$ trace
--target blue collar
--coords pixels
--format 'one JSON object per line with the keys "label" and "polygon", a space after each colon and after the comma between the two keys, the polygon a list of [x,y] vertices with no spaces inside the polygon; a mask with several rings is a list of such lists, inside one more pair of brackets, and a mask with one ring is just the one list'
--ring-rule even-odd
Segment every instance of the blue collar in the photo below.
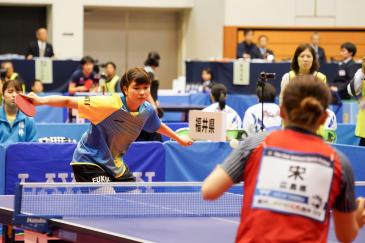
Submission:
{"label": "blue collar", "polygon": [[[0,121],[3,122],[9,123],[7,119],[6,113],[5,112],[4,105],[2,105],[0,109]],[[25,120],[26,119],[26,115],[19,110],[18,111],[16,117],[16,118],[13,123],[14,124],[22,120]]]}
{"label": "blue collar", "polygon": [[[120,96],[122,101],[123,105],[125,108],[127,112],[131,112],[128,106],[127,107],[126,97],[123,95]],[[139,113],[140,113],[142,108],[143,104],[138,107],[138,111],[135,111]]]}

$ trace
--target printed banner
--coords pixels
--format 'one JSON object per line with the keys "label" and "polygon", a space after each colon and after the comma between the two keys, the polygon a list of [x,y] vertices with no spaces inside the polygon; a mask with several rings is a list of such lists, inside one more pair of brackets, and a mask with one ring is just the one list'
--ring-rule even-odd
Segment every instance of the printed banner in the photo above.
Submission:
{"label": "printed banner", "polygon": [[[70,164],[76,144],[53,144],[31,143],[17,143],[9,146],[6,151],[6,169],[5,194],[14,194],[16,185],[20,182],[73,182],[74,178]],[[130,148],[124,159],[137,178],[137,181],[165,181],[165,152],[162,144],[158,142],[149,142],[144,143],[133,143]]]}

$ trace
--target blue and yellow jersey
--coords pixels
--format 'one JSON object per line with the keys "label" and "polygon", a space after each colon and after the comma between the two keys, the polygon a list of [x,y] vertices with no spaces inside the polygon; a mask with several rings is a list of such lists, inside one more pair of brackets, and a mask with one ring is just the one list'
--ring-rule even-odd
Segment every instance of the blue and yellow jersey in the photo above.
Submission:
{"label": "blue and yellow jersey", "polygon": [[73,156],[72,165],[79,164],[93,164],[102,168],[108,173],[116,178],[121,176],[126,172],[126,167],[123,161],[122,157],[128,149],[130,145],[139,135],[142,129],[148,132],[155,132],[160,128],[161,122],[153,108],[147,101],[140,106],[138,112],[130,112],[126,104],[125,97],[115,94],[111,96],[86,96],[79,99],[78,104],[79,115],[84,118],[88,119],[91,123],[90,127],[83,135],[78,144]]}

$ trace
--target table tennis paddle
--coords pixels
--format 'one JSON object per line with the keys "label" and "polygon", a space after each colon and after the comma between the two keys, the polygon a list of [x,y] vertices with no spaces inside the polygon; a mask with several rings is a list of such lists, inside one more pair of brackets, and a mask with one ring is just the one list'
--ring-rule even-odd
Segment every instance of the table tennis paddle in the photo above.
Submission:
{"label": "table tennis paddle", "polygon": [[35,116],[36,112],[35,106],[34,106],[30,100],[23,96],[19,94],[15,96],[15,103],[22,112],[26,115],[31,117]]}

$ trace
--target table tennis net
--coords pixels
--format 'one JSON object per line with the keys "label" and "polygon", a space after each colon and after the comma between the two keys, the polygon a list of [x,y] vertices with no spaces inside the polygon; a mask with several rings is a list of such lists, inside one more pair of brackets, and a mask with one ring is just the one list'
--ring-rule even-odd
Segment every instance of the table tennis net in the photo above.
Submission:
{"label": "table tennis net", "polygon": [[202,198],[200,183],[107,183],[103,184],[77,183],[54,183],[50,184],[38,183],[26,183],[21,185],[15,199],[20,207],[19,213],[39,216],[58,217],[81,217],[85,216],[90,217],[106,216],[115,217],[179,217],[192,216],[196,217],[200,216],[205,217],[234,217],[239,216],[242,203],[242,185],[235,186],[218,199],[213,201],[207,201]]}

